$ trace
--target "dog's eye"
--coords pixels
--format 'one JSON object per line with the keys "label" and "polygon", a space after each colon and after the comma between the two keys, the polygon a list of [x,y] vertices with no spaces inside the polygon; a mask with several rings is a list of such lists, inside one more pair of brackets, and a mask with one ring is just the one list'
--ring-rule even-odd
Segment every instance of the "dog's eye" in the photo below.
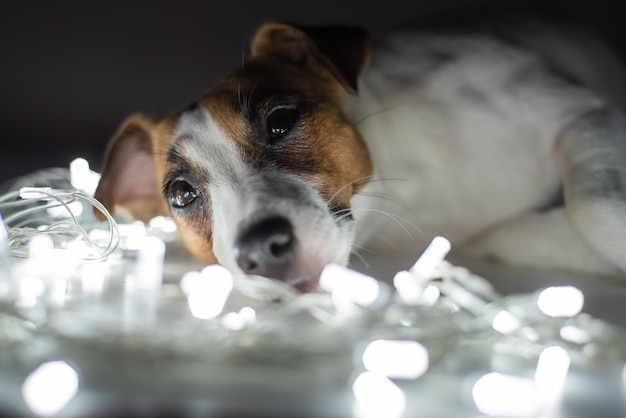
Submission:
{"label": "dog's eye", "polygon": [[178,208],[182,208],[190,204],[198,197],[199,193],[192,185],[185,180],[180,179],[173,182],[170,187],[170,201],[173,207]]}
{"label": "dog's eye", "polygon": [[283,136],[296,122],[298,115],[297,110],[293,107],[284,107],[276,107],[272,109],[266,119],[267,131],[270,139],[275,140]]}

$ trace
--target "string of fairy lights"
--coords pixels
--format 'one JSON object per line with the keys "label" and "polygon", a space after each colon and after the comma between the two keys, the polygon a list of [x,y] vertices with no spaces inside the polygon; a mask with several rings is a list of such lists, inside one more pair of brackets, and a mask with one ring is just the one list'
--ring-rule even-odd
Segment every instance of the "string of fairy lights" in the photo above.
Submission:
{"label": "string of fairy lights", "polygon": [[[145,389],[187,386],[209,393],[226,386],[235,394],[240,386],[272,392],[276,397],[297,390],[298,395],[334,388],[339,400],[324,409],[336,408],[336,416],[375,417],[428,416],[445,410],[458,416],[577,416],[574,407],[586,399],[591,404],[607,394],[606,387],[617,388],[611,401],[602,401],[600,410],[623,411],[626,352],[626,335],[621,329],[583,313],[584,293],[572,286],[551,286],[533,294],[502,296],[487,280],[445,260],[451,245],[444,237],[437,237],[409,270],[398,272],[390,284],[339,265],[327,265],[320,278],[321,293],[303,295],[284,283],[259,277],[235,276],[217,264],[183,271],[173,280],[164,280],[167,251],[178,242],[173,223],[167,218],[155,218],[148,224],[116,221],[92,195],[97,176],[82,159],[72,164],[73,189],[24,187],[0,196],[0,369],[16,369],[14,373],[0,373],[0,386],[4,375],[19,380],[20,396],[11,409],[38,416],[52,416],[87,408],[79,399],[100,376],[110,376],[110,360],[131,359],[116,371],[118,381],[127,380]],[[91,215],[93,207],[105,214],[106,221],[98,221]],[[157,363],[160,370],[158,379],[149,373]]]}

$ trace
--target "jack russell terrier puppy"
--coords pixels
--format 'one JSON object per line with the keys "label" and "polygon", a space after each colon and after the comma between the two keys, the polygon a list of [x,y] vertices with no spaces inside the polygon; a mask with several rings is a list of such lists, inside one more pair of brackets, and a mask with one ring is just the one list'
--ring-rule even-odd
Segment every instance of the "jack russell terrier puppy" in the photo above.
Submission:
{"label": "jack russell terrier puppy", "polygon": [[385,38],[374,49],[368,33],[356,27],[301,27],[280,23],[263,24],[252,40],[250,58],[209,92],[184,109],[156,122],[140,115],[129,118],[108,145],[96,197],[112,211],[122,208],[137,220],[165,214],[174,218],[188,251],[207,263],[220,263],[233,271],[281,279],[303,290],[311,289],[326,263],[346,263],[354,249],[422,249],[436,234],[449,238],[457,250],[518,266],[607,274],[626,272],[626,120],[620,109],[626,109],[626,79],[618,61],[600,41],[573,27],[522,20],[481,27],[476,31],[405,31]]}

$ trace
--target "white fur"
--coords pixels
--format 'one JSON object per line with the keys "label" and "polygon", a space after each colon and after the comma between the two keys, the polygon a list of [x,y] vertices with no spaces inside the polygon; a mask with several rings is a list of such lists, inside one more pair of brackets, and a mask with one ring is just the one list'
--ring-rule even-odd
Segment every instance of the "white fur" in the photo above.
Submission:
{"label": "white fur", "polygon": [[193,139],[186,141],[181,141],[181,147],[185,156],[201,167],[210,167],[210,176],[205,187],[209,190],[211,200],[213,237],[213,251],[220,262],[230,269],[238,269],[233,254],[233,245],[237,232],[237,227],[243,216],[237,194],[230,184],[239,182],[246,177],[248,170],[241,158],[232,140],[221,130],[207,110],[203,106],[182,114],[175,130],[176,137],[183,137]]}
{"label": "white fur", "polygon": [[[567,126],[591,112],[611,105],[602,94],[567,82],[548,71],[543,57],[553,51],[572,50],[571,40],[560,40],[544,30],[536,38],[522,31],[519,35],[526,45],[543,47],[539,54],[482,37],[457,37],[404,33],[388,39],[383,48],[375,51],[370,69],[360,79],[358,97],[347,99],[346,110],[366,140],[373,159],[377,181],[371,183],[362,195],[353,199],[354,211],[361,240],[371,239],[368,245],[378,248],[389,248],[389,242],[402,246],[422,247],[436,235],[445,235],[459,248],[465,243],[474,254],[493,256],[513,264],[581,270],[581,253],[588,253],[596,272],[615,272],[615,268],[601,259],[619,259],[593,254],[594,239],[569,221],[547,222],[541,214],[561,193],[562,183],[570,178],[560,165],[555,144]],[[575,71],[584,64],[580,73],[592,84],[601,84],[602,76],[591,72],[583,51],[577,51],[576,62],[559,62],[560,66]],[[611,137],[595,139],[599,144],[615,141],[626,143],[623,133],[617,128],[603,134]],[[541,258],[528,256],[547,244],[542,235],[554,238],[551,248]],[[621,77],[614,85],[624,85],[624,78],[611,60],[606,66]],[[493,233],[495,227],[507,229],[508,224],[518,225],[507,233]],[[626,151],[612,147],[623,162]],[[537,233],[535,240],[529,233],[515,233],[514,229]],[[367,197],[372,192],[393,198]],[[525,229],[521,230],[519,218],[524,218]],[[394,218],[382,215],[381,211],[395,214]],[[625,223],[616,221],[611,224],[618,228]],[[529,225],[534,218],[541,228]],[[584,224],[593,230],[592,220]],[[498,238],[490,241],[489,233]]]}

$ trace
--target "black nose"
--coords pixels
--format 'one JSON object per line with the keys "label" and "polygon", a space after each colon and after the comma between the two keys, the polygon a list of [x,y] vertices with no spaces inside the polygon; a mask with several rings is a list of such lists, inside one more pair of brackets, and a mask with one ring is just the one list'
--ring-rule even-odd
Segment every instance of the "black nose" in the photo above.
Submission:
{"label": "black nose", "polygon": [[254,223],[243,230],[240,234],[235,244],[235,250],[236,260],[240,268],[247,274],[253,274],[276,279],[285,279],[289,270],[296,260],[296,241],[290,221],[282,216],[273,216]]}

